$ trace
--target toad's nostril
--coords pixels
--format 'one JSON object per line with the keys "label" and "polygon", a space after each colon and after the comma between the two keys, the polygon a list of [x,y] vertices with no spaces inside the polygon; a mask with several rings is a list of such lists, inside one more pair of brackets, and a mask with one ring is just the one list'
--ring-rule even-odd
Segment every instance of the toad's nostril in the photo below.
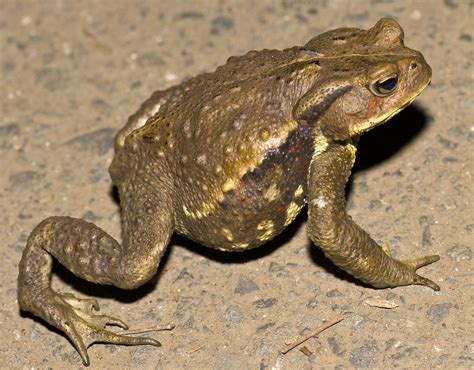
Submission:
{"label": "toad's nostril", "polygon": [[418,66],[418,64],[413,62],[413,63],[410,64],[410,68],[411,70],[415,70]]}

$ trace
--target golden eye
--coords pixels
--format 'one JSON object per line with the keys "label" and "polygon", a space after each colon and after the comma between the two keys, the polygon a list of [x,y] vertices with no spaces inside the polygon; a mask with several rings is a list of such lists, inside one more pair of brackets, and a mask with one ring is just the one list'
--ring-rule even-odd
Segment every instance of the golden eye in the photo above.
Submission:
{"label": "golden eye", "polygon": [[371,85],[371,90],[375,95],[383,97],[383,96],[387,96],[393,93],[396,88],[398,84],[398,76],[396,75],[392,75],[387,78],[385,78],[378,80]]}

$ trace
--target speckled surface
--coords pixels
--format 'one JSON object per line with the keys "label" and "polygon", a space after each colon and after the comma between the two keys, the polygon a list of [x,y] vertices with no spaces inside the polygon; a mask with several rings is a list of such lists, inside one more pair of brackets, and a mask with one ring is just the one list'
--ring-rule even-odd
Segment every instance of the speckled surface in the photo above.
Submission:
{"label": "speckled surface", "polygon": [[[415,104],[390,122],[363,137],[348,199],[351,216],[378,240],[391,242],[396,258],[440,253],[442,260],[421,270],[443,288],[439,293],[422,287],[375,290],[361,285],[328,263],[306,237],[303,214],[282,236],[261,249],[240,254],[225,254],[202,248],[182,238],[174,237],[154,283],[132,292],[84,283],[57,265],[53,281],[54,288],[98,298],[103,311],[124,318],[134,330],[174,322],[177,326],[174,331],[152,334],[164,344],[161,348],[94,345],[89,350],[93,369],[116,368],[304,369],[315,368],[474,368],[473,315],[473,268],[472,256],[474,220],[472,188],[474,131],[472,18],[474,4],[469,0],[421,1],[258,1],[161,2],[157,1],[0,1],[1,112],[0,123],[0,213],[0,254],[0,355],[2,368],[81,368],[80,359],[65,337],[28,315],[20,314],[16,296],[17,265],[28,234],[39,221],[50,215],[68,215],[93,221],[113,235],[120,236],[118,208],[107,172],[112,156],[112,135],[151,93],[223,63],[228,56],[241,54],[250,49],[281,48],[303,43],[317,33],[342,26],[371,27],[381,16],[392,16],[404,26],[407,45],[422,51],[433,69],[433,82]],[[343,310],[347,319],[305,344],[313,354],[308,356],[296,349],[277,360],[277,350],[289,339],[314,328]],[[370,306],[363,302],[372,299],[390,300],[399,306],[390,310]]]}

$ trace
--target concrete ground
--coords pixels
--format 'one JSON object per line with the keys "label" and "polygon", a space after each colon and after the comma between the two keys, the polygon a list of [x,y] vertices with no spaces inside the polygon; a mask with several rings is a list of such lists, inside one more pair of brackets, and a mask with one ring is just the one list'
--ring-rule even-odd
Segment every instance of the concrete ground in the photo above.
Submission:
{"label": "concrete ground", "polygon": [[[281,48],[302,44],[322,31],[344,26],[371,27],[380,17],[391,16],[403,24],[407,46],[421,50],[433,69],[433,82],[408,110],[362,138],[357,164],[349,189],[348,205],[351,216],[377,240],[390,243],[398,259],[439,253],[442,260],[421,270],[443,288],[438,292],[419,286],[380,290],[365,287],[333,266],[306,237],[304,213],[278,238],[263,248],[240,254],[226,254],[202,248],[180,237],[174,237],[154,282],[132,292],[85,283],[57,265],[53,279],[55,289],[98,298],[103,312],[120,316],[136,330],[175,322],[175,330],[149,334],[162,342],[162,348],[94,345],[89,350],[93,369],[130,368],[165,369],[191,368],[212,369],[409,368],[474,368],[472,251],[474,227],[473,188],[473,4],[470,0],[276,1],[74,1],[70,0],[22,1],[0,0],[1,94],[0,141],[0,236],[0,355],[2,368],[82,368],[81,360],[66,338],[41,321],[19,311],[16,284],[18,263],[28,235],[38,222],[50,215],[68,215],[92,221],[115,236],[120,236],[119,209],[107,171],[113,155],[112,138],[128,117],[153,92],[220,65],[231,55],[240,55],[250,49]],[[315,328],[342,311],[346,319],[305,344],[310,353],[295,349],[280,357],[277,351],[286,341]],[[386,309],[369,305],[371,300],[385,300],[398,307]]]}

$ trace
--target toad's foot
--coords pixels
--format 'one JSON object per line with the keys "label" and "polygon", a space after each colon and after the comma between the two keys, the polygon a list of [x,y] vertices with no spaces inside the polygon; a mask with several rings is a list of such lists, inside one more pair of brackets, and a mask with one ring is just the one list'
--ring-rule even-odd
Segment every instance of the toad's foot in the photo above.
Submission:
{"label": "toad's foot", "polygon": [[80,299],[71,294],[67,293],[60,294],[50,290],[45,292],[41,298],[37,297],[35,304],[31,311],[43,318],[48,322],[66,334],[73,344],[79,353],[85,366],[89,366],[89,357],[86,349],[95,342],[129,345],[147,345],[161,346],[160,342],[154,339],[145,337],[133,337],[119,334],[104,329],[108,325],[118,326],[124,329],[128,329],[128,326],[122,321],[116,318],[106,315],[99,315],[92,313],[99,310],[98,302],[94,299]]}
{"label": "toad's foot", "polygon": [[[416,271],[420,268],[430,264],[436,262],[440,259],[440,255],[429,255],[431,256],[426,256],[408,260],[403,260],[399,261],[395,260],[400,266],[398,270],[398,283],[393,286],[408,285],[421,285],[426,286],[436,291],[440,290],[439,286],[431,280],[423,277],[417,274]],[[391,248],[389,244],[385,242],[380,245],[385,254],[391,258],[392,258]]]}
{"label": "toad's foot", "polygon": [[431,256],[426,256],[408,260],[399,261],[404,267],[408,277],[411,275],[411,281],[407,284],[414,285],[421,285],[426,286],[436,291],[440,291],[440,287],[430,279],[423,277],[417,274],[416,271],[420,268],[430,264],[436,262],[440,259],[440,255],[429,255]]}

